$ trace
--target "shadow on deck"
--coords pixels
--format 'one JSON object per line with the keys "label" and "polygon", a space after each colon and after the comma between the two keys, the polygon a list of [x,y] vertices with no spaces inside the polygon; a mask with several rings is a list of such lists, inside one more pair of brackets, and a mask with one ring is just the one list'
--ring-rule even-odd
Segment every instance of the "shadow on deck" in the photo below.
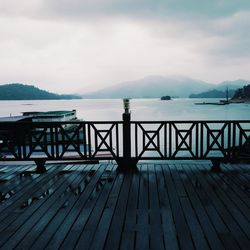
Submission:
{"label": "shadow on deck", "polygon": [[44,174],[29,174],[36,167],[29,165],[15,166],[0,165],[0,249],[59,249],[158,249],[249,249],[250,243],[250,175],[249,165],[222,165],[223,173],[211,173],[209,164],[199,163],[187,163],[165,164],[156,162],[152,164],[138,164],[140,172],[122,174],[116,172],[116,166],[112,164],[84,165],[79,164],[47,165],[48,171]]}

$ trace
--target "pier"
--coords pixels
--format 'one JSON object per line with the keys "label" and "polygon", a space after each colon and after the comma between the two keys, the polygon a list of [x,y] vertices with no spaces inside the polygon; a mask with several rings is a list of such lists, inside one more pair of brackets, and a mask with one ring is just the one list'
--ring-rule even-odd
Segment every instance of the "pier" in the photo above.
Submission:
{"label": "pier", "polygon": [[138,249],[249,249],[250,243],[250,152],[250,121],[243,120],[237,121],[131,121],[129,110],[125,108],[122,121],[112,121],[36,122],[28,122],[0,121],[0,249]]}

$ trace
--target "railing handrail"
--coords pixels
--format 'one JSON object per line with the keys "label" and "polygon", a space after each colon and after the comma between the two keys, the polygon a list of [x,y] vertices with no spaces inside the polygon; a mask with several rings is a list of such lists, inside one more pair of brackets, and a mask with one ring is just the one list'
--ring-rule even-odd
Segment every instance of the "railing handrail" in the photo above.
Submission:
{"label": "railing handrail", "polygon": [[[64,124],[83,124],[81,123],[90,124],[117,124],[122,124],[123,122],[122,120],[118,121],[117,120],[113,121],[109,120],[103,121],[96,120],[98,121],[84,121],[78,120],[76,121],[38,121],[0,121],[0,125],[3,124],[3,125],[12,124],[21,124],[19,125],[26,124],[37,124],[50,125],[54,125],[59,124],[57,125]],[[159,123],[209,123],[250,123],[250,120],[246,120],[242,119],[240,120],[236,119],[234,120],[153,120],[155,121],[149,120],[134,120],[130,121],[131,124],[140,123],[146,123],[150,124]]]}

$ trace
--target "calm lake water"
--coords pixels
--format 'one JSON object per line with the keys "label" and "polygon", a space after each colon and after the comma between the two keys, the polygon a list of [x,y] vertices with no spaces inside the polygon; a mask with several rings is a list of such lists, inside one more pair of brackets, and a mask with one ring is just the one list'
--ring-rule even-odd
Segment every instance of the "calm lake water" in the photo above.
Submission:
{"label": "calm lake water", "polygon": [[[162,120],[250,120],[250,104],[245,104],[215,105],[196,105],[193,103],[206,101],[213,102],[220,101],[217,99],[176,99],[169,101],[162,101],[158,99],[132,99],[130,105],[131,103],[132,120],[153,120],[157,121]],[[63,110],[77,109],[77,117],[89,121],[96,121],[105,120],[109,121],[114,120],[121,120],[123,109],[123,103],[121,99],[84,99],[80,100],[68,100],[34,101],[0,101],[0,117],[14,115],[21,115],[21,112],[28,111],[40,111]]]}

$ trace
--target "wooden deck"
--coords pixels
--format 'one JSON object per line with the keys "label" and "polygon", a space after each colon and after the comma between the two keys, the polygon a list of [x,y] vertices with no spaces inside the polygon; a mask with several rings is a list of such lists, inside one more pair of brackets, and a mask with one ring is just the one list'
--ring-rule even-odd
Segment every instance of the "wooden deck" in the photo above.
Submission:
{"label": "wooden deck", "polygon": [[223,165],[223,173],[209,173],[210,164],[198,163],[177,163],[167,164],[155,163],[139,164],[139,173],[117,174],[115,165],[111,164],[85,165],[53,164],[47,165],[48,171],[43,175],[30,174],[26,171],[36,168],[32,165],[0,165],[0,249],[7,249],[108,249],[157,249],[246,249],[250,249],[250,165]]}

